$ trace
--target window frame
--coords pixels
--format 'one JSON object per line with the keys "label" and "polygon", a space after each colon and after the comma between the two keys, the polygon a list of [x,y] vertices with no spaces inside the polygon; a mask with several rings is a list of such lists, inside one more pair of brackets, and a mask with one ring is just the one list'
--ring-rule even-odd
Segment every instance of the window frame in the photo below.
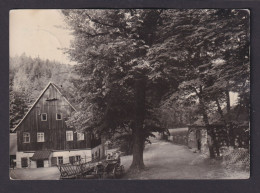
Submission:
{"label": "window frame", "polygon": [[57,157],[58,161],[58,165],[63,164],[63,156],[59,156]]}
{"label": "window frame", "polygon": [[[62,117],[63,119],[62,113],[56,113],[56,120],[62,120]],[[61,117],[61,119],[58,119],[58,115],[62,116]]]}
{"label": "window frame", "polygon": [[[47,113],[41,113],[41,121],[47,121],[48,120],[47,115]],[[43,119],[43,115],[46,115],[46,120]]]}
{"label": "window frame", "polygon": [[[45,142],[45,139],[44,132],[37,132],[37,142]],[[43,137],[43,141],[39,141],[39,137],[43,136],[41,137]]]}
{"label": "window frame", "polygon": [[[84,133],[82,133],[78,132],[77,135],[77,141],[81,141],[85,140],[85,136]],[[81,136],[81,138],[78,137]],[[83,137],[82,138],[82,136],[83,136]]]}
{"label": "window frame", "polygon": [[[75,140],[73,138],[73,131],[66,131],[66,141],[71,141]],[[68,134],[71,133],[71,139],[69,140],[68,138]]]}
{"label": "window frame", "polygon": [[[30,143],[30,133],[28,132],[23,132],[23,139],[23,143]],[[28,136],[27,136],[29,140],[27,141],[24,140],[25,138],[25,134],[28,134]]]}

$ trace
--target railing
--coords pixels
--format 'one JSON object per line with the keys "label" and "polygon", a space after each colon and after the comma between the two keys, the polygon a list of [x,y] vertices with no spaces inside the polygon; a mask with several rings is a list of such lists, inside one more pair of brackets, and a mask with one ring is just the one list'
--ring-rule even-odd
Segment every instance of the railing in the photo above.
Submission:
{"label": "railing", "polygon": [[78,162],[77,164],[76,162],[72,164],[70,163],[57,165],[58,169],[59,169],[61,178],[63,179],[67,179],[78,178],[90,171],[94,169],[95,165],[96,164],[92,162],[80,163]]}

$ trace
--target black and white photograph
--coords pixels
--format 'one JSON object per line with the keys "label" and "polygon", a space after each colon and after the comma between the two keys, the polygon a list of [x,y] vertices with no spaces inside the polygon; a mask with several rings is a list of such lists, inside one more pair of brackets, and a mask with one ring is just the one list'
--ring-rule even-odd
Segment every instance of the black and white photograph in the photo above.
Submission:
{"label": "black and white photograph", "polygon": [[104,180],[108,179],[119,180],[185,180],[250,179],[250,9],[15,9],[9,12],[9,136],[9,176],[11,180]]}

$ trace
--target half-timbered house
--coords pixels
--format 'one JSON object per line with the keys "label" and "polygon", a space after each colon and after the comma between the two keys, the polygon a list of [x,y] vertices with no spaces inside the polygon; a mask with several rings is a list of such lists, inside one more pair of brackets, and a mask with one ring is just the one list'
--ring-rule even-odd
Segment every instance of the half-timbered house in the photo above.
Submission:
{"label": "half-timbered house", "polygon": [[62,89],[53,83],[49,83],[15,129],[17,136],[17,151],[16,155],[17,167],[29,167],[33,168],[40,167],[48,167],[65,163],[73,163],[80,160],[89,161],[103,157],[104,149],[101,143],[101,139],[90,133],[85,132],[79,133],[73,128],[68,127],[65,122],[72,114],[76,109],[67,99],[62,91]]}

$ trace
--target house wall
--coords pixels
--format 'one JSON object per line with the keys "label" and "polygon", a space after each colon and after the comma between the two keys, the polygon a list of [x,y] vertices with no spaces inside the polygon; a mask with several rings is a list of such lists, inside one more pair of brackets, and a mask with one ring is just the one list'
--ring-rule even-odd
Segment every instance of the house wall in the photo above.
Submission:
{"label": "house wall", "polygon": [[29,167],[32,168],[37,168],[37,164],[36,161],[34,161],[30,160],[30,164],[31,163]]}
{"label": "house wall", "polygon": [[[16,157],[17,157],[16,162],[16,167],[18,168],[22,168],[21,162],[22,163],[21,159],[26,157],[28,161],[27,164],[28,162],[28,168],[37,168],[37,162],[30,159],[33,156],[34,152],[29,152],[31,153],[25,152],[17,152]],[[50,160],[44,160],[44,167],[48,167],[52,166],[49,164],[51,163]]]}
{"label": "house wall", "polygon": [[[77,141],[77,134],[74,129],[68,128],[65,122],[74,110],[65,99],[51,83],[42,96],[36,104],[31,110],[17,129],[17,133],[18,151],[25,151],[48,150],[53,150],[51,149],[60,150],[74,149],[91,148],[91,141],[90,136],[86,132],[84,140]],[[74,131],[73,141],[66,141],[66,131],[70,130]],[[30,143],[23,143],[23,132],[30,132]],[[37,132],[44,132],[45,142],[37,142]],[[47,113],[47,121],[41,121],[41,113]],[[62,113],[62,120],[56,120],[56,113]],[[56,98],[57,100],[50,101],[46,101],[46,99],[51,99]]]}
{"label": "house wall", "polygon": [[53,157],[63,157],[63,162],[64,164],[69,163],[69,157],[74,156],[80,156],[83,162],[87,161],[85,162],[91,161],[91,149],[85,149],[83,150],[78,150],[62,151],[57,151],[53,152],[52,158]]}
{"label": "house wall", "polygon": [[21,158],[26,157],[28,161],[27,164],[28,164],[28,168],[36,168],[36,161],[34,164],[34,161],[30,161],[30,157],[32,157],[34,153],[35,152],[17,152],[16,155],[16,167],[18,168],[22,168],[22,165]]}
{"label": "house wall", "polygon": [[92,149],[91,150],[91,157],[93,153],[94,157],[94,159],[98,159],[97,158],[95,155],[96,151],[98,156],[99,153],[98,153],[100,149],[100,158],[102,158],[106,155],[105,154],[103,146],[104,147],[102,144]]}
{"label": "house wall", "polygon": [[51,165],[50,164],[50,160],[44,160],[44,167],[50,167]]}
{"label": "house wall", "polygon": [[[48,160],[44,160],[44,167],[51,167],[51,159],[52,157],[56,157],[58,159],[58,157],[63,157],[63,162],[64,164],[69,163],[69,157],[74,156],[80,156],[82,160],[82,161],[87,162],[92,160],[91,156],[92,152],[94,152],[98,151],[99,148],[103,154],[102,147],[102,145],[101,145],[97,147],[91,150],[91,149],[78,150],[62,151],[54,151]],[[28,160],[28,168],[37,168],[37,166],[36,161],[31,160],[29,159],[33,156],[34,152],[26,153],[28,152],[17,152],[16,157],[17,155],[17,168],[21,168],[21,158],[26,157]],[[57,161],[58,164],[58,160]]]}
{"label": "house wall", "polygon": [[9,153],[10,157],[11,155],[15,156],[17,151],[17,134],[15,133],[10,133],[9,136]]}

